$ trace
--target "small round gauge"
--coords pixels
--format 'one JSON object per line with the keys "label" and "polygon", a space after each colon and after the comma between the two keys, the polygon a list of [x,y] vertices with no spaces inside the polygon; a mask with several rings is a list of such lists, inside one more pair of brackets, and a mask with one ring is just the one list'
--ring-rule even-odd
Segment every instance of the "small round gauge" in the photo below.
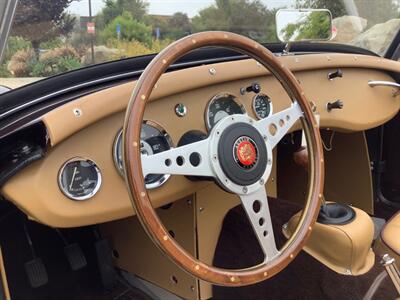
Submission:
{"label": "small round gauge", "polygon": [[269,116],[272,112],[272,104],[269,97],[265,94],[261,93],[256,95],[253,99],[253,104],[252,102],[253,109],[256,115],[259,119],[263,119]]}
{"label": "small round gauge", "polygon": [[[150,155],[169,150],[172,146],[172,142],[169,136],[163,128],[159,125],[153,122],[149,121],[144,121],[142,125],[141,132],[141,140],[140,144],[141,148],[140,150],[143,155]],[[124,176],[123,156],[122,151],[122,128],[118,133],[114,145],[113,154],[116,167],[122,176]],[[146,188],[149,189],[157,188],[158,187],[165,183],[170,176],[169,174],[150,174],[145,177]]]}
{"label": "small round gauge", "polygon": [[234,95],[223,93],[224,94],[219,94],[215,96],[211,99],[205,112],[205,116],[206,126],[209,131],[215,124],[226,116],[236,114],[245,114],[246,112],[244,107]]}
{"label": "small round gauge", "polygon": [[100,188],[101,184],[101,174],[99,169],[97,165],[92,161],[88,159],[79,158],[75,158],[66,162],[63,166],[60,171],[58,180],[61,191],[69,198],[75,200],[86,200],[94,196]]}

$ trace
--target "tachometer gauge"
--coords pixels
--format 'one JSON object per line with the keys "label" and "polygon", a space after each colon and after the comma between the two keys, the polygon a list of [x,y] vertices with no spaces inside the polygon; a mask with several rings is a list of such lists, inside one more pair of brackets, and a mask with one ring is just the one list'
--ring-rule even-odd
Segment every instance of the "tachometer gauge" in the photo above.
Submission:
{"label": "tachometer gauge", "polygon": [[[143,155],[151,155],[168,150],[172,147],[172,143],[170,137],[162,127],[155,123],[150,121],[144,121],[142,125],[141,131],[141,135],[140,150]],[[113,154],[116,167],[120,174],[124,177],[124,171],[122,149],[122,128],[117,135],[114,145]],[[169,174],[150,174],[145,177],[146,188],[149,189],[157,188],[158,187],[165,183],[170,176]]]}
{"label": "tachometer gauge", "polygon": [[255,95],[253,99],[253,104],[252,102],[253,109],[256,115],[259,119],[263,119],[269,116],[272,112],[272,104],[269,97],[266,94],[260,93],[256,95]]}
{"label": "tachometer gauge", "polygon": [[224,94],[219,94],[215,96],[211,99],[205,112],[205,120],[207,129],[209,130],[219,121],[225,117],[229,115],[238,114],[245,114],[246,112],[244,107],[234,95],[223,93]]}
{"label": "tachometer gauge", "polygon": [[86,200],[92,197],[96,194],[99,189],[101,185],[101,174],[99,169],[97,165],[92,161],[88,159],[79,158],[75,158],[66,162],[61,169],[59,173],[59,185],[61,190],[65,195],[71,199],[76,200]]}

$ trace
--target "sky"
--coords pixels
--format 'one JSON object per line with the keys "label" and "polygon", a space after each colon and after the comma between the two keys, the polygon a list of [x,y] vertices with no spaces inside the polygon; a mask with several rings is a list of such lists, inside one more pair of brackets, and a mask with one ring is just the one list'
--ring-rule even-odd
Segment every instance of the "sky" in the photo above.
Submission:
{"label": "sky", "polygon": [[[149,6],[149,14],[166,15],[171,15],[178,11],[180,12],[187,13],[190,18],[196,15],[198,11],[214,3],[214,0],[148,0]],[[89,14],[88,9],[88,0],[73,1],[68,9],[69,13],[77,14],[85,16]],[[266,1],[261,1],[269,7],[280,7],[294,2],[294,0],[270,0]],[[92,14],[95,15],[100,12],[104,4],[103,0],[91,0],[92,4]]]}

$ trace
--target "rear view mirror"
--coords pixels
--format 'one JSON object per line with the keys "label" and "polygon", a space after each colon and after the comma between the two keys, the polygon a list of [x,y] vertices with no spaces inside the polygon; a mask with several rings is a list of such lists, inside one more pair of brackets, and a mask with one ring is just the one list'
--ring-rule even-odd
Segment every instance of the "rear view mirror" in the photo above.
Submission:
{"label": "rear view mirror", "polygon": [[332,16],[329,10],[325,9],[300,9],[294,10],[290,9],[279,9],[276,14],[276,25],[277,35],[280,41],[284,42],[303,41],[322,41],[330,40],[332,37]]}

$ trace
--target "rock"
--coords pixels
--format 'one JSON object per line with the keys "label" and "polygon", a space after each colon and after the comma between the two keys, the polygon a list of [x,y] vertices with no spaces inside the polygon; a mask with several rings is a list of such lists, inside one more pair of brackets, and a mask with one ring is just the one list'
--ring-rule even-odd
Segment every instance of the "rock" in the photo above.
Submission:
{"label": "rock", "polygon": [[[94,56],[95,64],[96,64],[116,59],[121,55],[120,50],[113,48],[109,48],[103,45],[99,45],[101,46],[95,46],[94,49]],[[89,46],[85,54],[82,58],[82,63],[86,65],[92,64],[91,49]]]}
{"label": "rock", "polygon": [[355,16],[344,16],[333,19],[332,24],[336,27],[337,31],[337,35],[332,39],[332,42],[343,43],[349,43],[364,31],[367,26],[367,20],[363,18]]}
{"label": "rock", "polygon": [[383,23],[375,25],[355,38],[351,43],[356,46],[370,50],[380,55],[384,55],[392,40],[394,36],[400,27],[400,19],[393,19]]}

